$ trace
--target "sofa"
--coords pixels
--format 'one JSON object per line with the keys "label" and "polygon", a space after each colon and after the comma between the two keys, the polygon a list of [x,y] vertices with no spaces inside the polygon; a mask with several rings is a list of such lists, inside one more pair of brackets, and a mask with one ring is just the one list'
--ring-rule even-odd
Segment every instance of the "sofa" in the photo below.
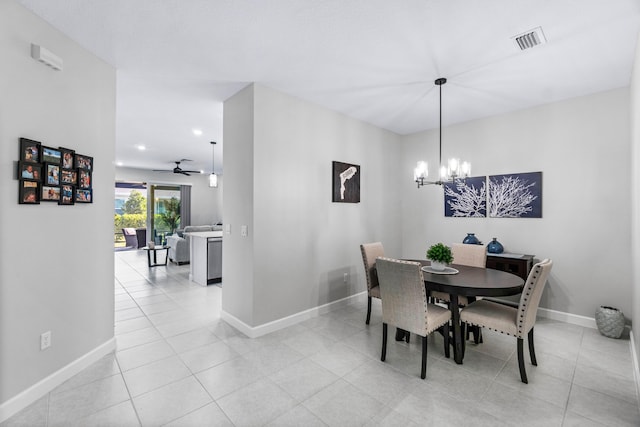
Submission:
{"label": "sofa", "polygon": [[187,226],[182,229],[177,229],[175,234],[167,237],[167,246],[169,246],[169,251],[168,256],[171,261],[180,265],[185,264],[190,262],[190,237],[185,233],[193,232],[222,231],[222,224],[217,224],[215,225]]}

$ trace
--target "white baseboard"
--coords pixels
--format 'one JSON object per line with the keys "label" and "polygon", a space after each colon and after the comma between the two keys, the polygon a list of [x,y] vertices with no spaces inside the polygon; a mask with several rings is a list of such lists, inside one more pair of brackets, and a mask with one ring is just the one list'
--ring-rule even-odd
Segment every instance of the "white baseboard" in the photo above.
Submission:
{"label": "white baseboard", "polygon": [[232,326],[237,329],[250,338],[256,338],[267,334],[293,325],[305,320],[324,314],[360,299],[362,295],[366,295],[366,291],[345,298],[300,312],[283,318],[254,327],[248,325],[236,317],[226,311],[222,311],[221,318]]}
{"label": "white baseboard", "polygon": [[634,370],[634,376],[636,388],[636,394],[638,401],[638,405],[640,409],[640,367],[639,362],[638,355],[636,351],[636,345],[635,345],[633,332],[634,331],[630,330],[630,340],[631,352]]}
{"label": "white baseboard", "polygon": [[594,329],[598,328],[597,327],[594,318],[574,314],[538,307],[537,315],[543,318],[560,321],[566,323],[577,325]]}
{"label": "white baseboard", "polygon": [[116,346],[115,336],[109,340],[72,362],[10,399],[0,404],[0,423],[8,419],[75,375],[77,374],[109,353],[115,350]]}

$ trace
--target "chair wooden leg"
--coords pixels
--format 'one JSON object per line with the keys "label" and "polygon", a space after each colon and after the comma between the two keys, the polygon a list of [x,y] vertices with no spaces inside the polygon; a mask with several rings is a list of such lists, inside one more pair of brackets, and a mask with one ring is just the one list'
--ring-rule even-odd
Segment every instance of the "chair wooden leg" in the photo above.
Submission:
{"label": "chair wooden leg", "polygon": [[472,329],[474,337],[474,343],[477,344],[481,343],[482,341],[482,328],[478,326],[473,326]]}
{"label": "chair wooden leg", "polygon": [[528,384],[528,382],[524,363],[523,350],[523,339],[521,338],[517,338],[517,343],[518,361],[521,379],[522,383]]}
{"label": "chair wooden leg", "polygon": [[425,336],[423,337],[422,338],[422,356],[421,375],[421,379],[425,379],[426,375],[427,359],[427,353],[428,341],[426,336]]}
{"label": "chair wooden leg", "polygon": [[537,362],[535,354],[534,343],[534,330],[533,328],[529,331],[528,336],[528,341],[530,357],[532,365],[537,366]]}
{"label": "chair wooden leg", "polygon": [[371,310],[372,301],[372,297],[370,296],[368,296],[368,306],[367,311],[366,322],[367,326],[370,322]]}
{"label": "chair wooden leg", "polygon": [[387,339],[387,330],[388,328],[386,323],[383,323],[383,333],[382,348],[381,361],[385,362],[386,357]]}
{"label": "chair wooden leg", "polygon": [[443,333],[444,339],[444,344],[445,350],[444,350],[446,358],[450,358],[450,337],[449,324],[448,322],[443,325],[443,329],[444,335]]}

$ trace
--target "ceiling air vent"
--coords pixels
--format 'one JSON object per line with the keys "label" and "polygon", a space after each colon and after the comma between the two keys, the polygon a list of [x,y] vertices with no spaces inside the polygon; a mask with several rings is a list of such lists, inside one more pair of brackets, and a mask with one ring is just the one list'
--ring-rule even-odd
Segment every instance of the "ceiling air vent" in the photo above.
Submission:
{"label": "ceiling air vent", "polygon": [[525,50],[546,43],[546,39],[543,32],[541,27],[538,27],[531,30],[513,37],[512,38],[520,50]]}

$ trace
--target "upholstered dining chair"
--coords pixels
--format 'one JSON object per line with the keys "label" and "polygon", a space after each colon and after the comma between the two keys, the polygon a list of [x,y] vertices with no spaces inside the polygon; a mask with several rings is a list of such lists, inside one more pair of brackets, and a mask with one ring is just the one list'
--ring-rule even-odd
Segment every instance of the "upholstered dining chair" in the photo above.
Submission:
{"label": "upholstered dining chair", "polygon": [[368,301],[366,320],[367,326],[370,322],[371,310],[372,302],[372,298],[380,299],[380,291],[377,274],[375,266],[376,258],[380,257],[384,257],[384,249],[381,242],[376,242],[372,243],[361,244],[360,247],[364,266],[367,285]]}
{"label": "upholstered dining chair", "polygon": [[[485,268],[486,266],[486,248],[482,245],[474,245],[470,244],[454,243],[451,248],[454,264]],[[449,294],[437,291],[432,291],[431,296],[436,299],[447,303],[450,302],[450,296]],[[468,305],[468,299],[464,296],[459,296],[458,305],[463,306]]]}
{"label": "upholstered dining chair", "polygon": [[521,379],[522,383],[528,383],[524,362],[523,349],[523,342],[525,335],[528,335],[528,342],[530,357],[532,365],[537,366],[534,345],[534,328],[538,306],[549,274],[553,264],[552,260],[546,259],[534,265],[527,279],[517,308],[486,300],[479,300],[471,303],[460,311],[460,317],[464,329],[469,325],[488,328],[517,338],[517,345],[518,361]]}
{"label": "upholstered dining chair", "polygon": [[422,337],[422,355],[421,376],[423,380],[426,376],[427,338],[430,333],[442,328],[444,343],[445,356],[449,358],[449,322],[451,318],[451,312],[443,307],[428,303],[424,281],[420,263],[380,257],[376,262],[382,304],[383,334],[381,361],[386,360],[387,335],[388,323]]}
{"label": "upholstered dining chair", "polygon": [[[454,264],[469,266],[474,267],[486,268],[486,250],[485,246],[481,245],[454,243],[451,247]],[[431,297],[448,304],[450,301],[450,296],[449,294],[437,291],[431,291]],[[482,342],[481,332],[479,328],[469,328],[474,333],[474,342],[477,344]],[[458,296],[458,303],[460,307],[465,306],[469,304],[468,298],[465,296]],[[469,331],[465,331],[465,339],[469,339]]]}

